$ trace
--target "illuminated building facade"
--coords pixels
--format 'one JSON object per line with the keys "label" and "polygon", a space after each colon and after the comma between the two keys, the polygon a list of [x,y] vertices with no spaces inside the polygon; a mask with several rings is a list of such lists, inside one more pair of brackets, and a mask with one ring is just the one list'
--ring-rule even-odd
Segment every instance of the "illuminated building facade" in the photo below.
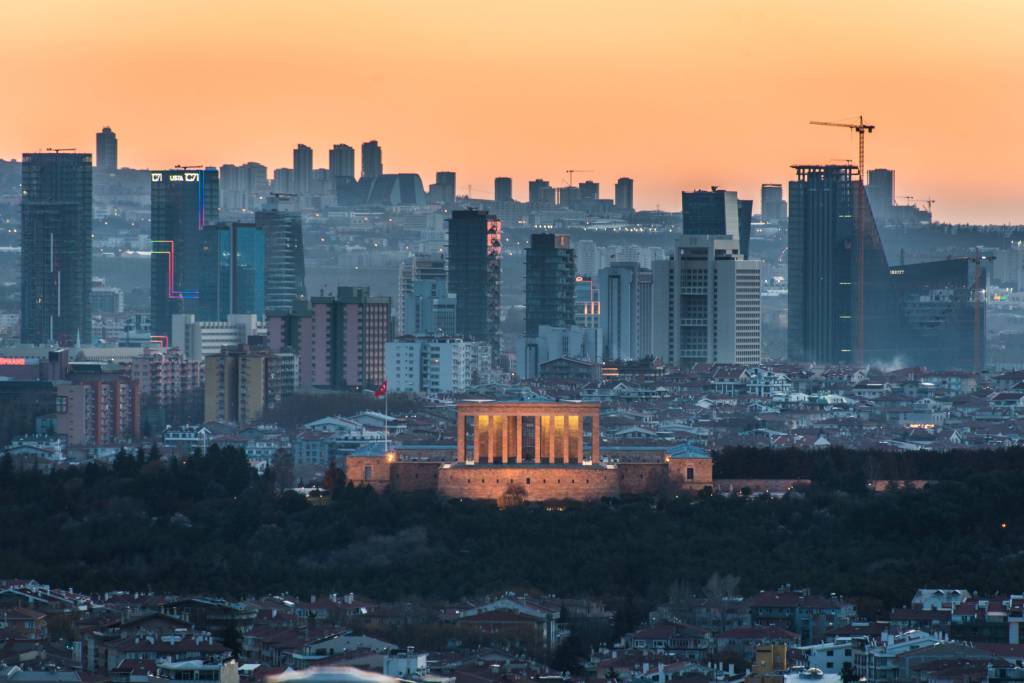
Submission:
{"label": "illuminated building facade", "polygon": [[604,446],[601,441],[599,404],[570,402],[496,402],[483,401],[458,404],[454,446],[401,444],[385,451],[382,445],[372,445],[349,455],[346,461],[347,480],[351,483],[396,491],[434,490],[448,497],[509,501],[593,500],[631,494],[650,494],[666,491],[699,491],[713,483],[711,458],[704,452],[691,446]]}
{"label": "illuminated building facade", "polygon": [[265,209],[255,212],[255,225],[262,230],[265,246],[265,309],[267,313],[291,311],[297,301],[306,299],[304,247],[301,216],[298,212],[289,210],[283,198],[274,197]]}
{"label": "illuminated building facade", "polygon": [[202,170],[176,169],[151,173],[151,233],[153,245],[151,260],[151,327],[153,335],[171,335],[171,316],[180,313],[194,314],[202,321],[218,320],[218,278],[216,242],[205,231],[217,222],[219,214],[219,182],[217,169]]}
{"label": "illuminated building facade", "polygon": [[88,344],[92,337],[90,301],[92,269],[92,170],[90,154],[62,153],[31,153],[23,155],[22,167],[21,230],[21,340],[25,343],[54,343],[73,345],[77,338]]}

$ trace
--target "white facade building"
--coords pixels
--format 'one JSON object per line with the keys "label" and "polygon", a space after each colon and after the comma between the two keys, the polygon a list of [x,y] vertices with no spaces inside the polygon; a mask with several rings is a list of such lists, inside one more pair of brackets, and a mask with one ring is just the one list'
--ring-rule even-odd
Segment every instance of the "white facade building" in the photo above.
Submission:
{"label": "white facade building", "polygon": [[205,356],[218,354],[224,346],[232,346],[247,344],[249,337],[255,335],[266,335],[266,329],[254,314],[229,314],[227,321],[197,321],[194,314],[174,314],[172,319],[170,347],[181,349],[187,359],[194,360],[203,360]]}
{"label": "white facade building", "polygon": [[475,385],[489,380],[491,357],[489,344],[482,342],[474,342],[456,338],[405,337],[385,344],[385,369],[389,391],[401,393],[434,394],[462,392]]}
{"label": "white facade building", "polygon": [[742,259],[738,240],[706,235],[686,235],[678,239],[674,252],[669,259],[655,264],[654,325],[654,353],[669,365],[682,366],[698,362],[719,363],[758,364],[761,358],[760,261]]}

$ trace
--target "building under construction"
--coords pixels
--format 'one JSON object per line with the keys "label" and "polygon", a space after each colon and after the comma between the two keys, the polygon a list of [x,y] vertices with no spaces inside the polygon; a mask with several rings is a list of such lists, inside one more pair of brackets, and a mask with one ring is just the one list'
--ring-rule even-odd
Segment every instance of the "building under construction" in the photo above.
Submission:
{"label": "building under construction", "polygon": [[793,361],[854,364],[877,362],[927,366],[934,369],[979,369],[984,366],[985,326],[984,296],[985,278],[984,271],[970,258],[889,267],[857,165],[804,165],[794,167],[798,176],[789,186],[790,206],[788,254],[789,276],[789,310],[788,355]]}

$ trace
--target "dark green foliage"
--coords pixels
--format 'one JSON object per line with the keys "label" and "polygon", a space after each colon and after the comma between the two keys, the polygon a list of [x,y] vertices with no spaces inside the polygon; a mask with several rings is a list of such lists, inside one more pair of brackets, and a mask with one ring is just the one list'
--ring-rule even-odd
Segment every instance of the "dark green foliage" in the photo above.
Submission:
{"label": "dark green foliage", "polygon": [[[46,474],[35,471],[14,472],[7,459],[0,459],[0,577],[27,577],[86,591],[117,588],[242,596],[281,590],[301,594],[356,591],[382,599],[409,597],[453,598],[509,590],[603,597],[616,615],[614,636],[636,626],[655,602],[666,599],[672,582],[700,587],[714,574],[739,576],[738,592],[747,593],[788,583],[824,593],[837,592],[883,608],[906,603],[919,585],[954,585],[985,591],[1018,589],[1024,572],[1024,470],[1008,452],[973,453],[948,467],[965,475],[919,489],[868,494],[861,486],[851,493],[841,466],[835,479],[783,498],[702,496],[563,505],[556,510],[529,503],[499,510],[494,503],[453,501],[426,494],[383,495],[337,482],[329,505],[311,505],[293,492],[277,493],[271,480],[256,476],[240,450],[215,448],[181,462],[120,454],[111,467],[93,465]],[[778,454],[763,450],[758,457],[769,462]]]}

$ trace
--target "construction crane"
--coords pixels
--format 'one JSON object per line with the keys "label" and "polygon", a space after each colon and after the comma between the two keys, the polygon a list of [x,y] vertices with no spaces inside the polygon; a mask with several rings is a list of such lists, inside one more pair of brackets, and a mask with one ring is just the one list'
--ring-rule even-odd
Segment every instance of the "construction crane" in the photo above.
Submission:
{"label": "construction crane", "polygon": [[187,164],[185,165],[177,164],[173,167],[176,169],[187,170],[198,169],[202,169],[206,167],[201,164]]}
{"label": "construction crane", "polygon": [[65,148],[57,148],[47,147],[46,151],[55,153],[59,154],[63,152],[73,152],[77,149],[75,147]]}
{"label": "construction crane", "polygon": [[862,183],[864,182],[865,164],[865,133],[871,133],[875,128],[875,124],[868,124],[863,121],[863,116],[858,116],[859,123],[845,123],[831,122],[811,121],[810,124],[814,125],[842,127],[854,130],[858,133],[859,141],[859,169]]}
{"label": "construction crane", "polygon": [[570,187],[573,186],[573,173],[591,173],[595,171],[587,169],[568,169],[565,171],[568,175],[568,184]]}
{"label": "construction crane", "polygon": [[918,200],[927,205],[928,209],[927,207],[930,222],[932,219],[932,207],[935,202],[935,200],[929,197],[929,198]]}
{"label": "construction crane", "polygon": [[854,204],[856,220],[857,248],[857,290],[856,297],[857,317],[856,336],[854,346],[854,354],[855,362],[860,365],[864,364],[865,338],[865,288],[864,284],[865,266],[865,251],[867,215],[871,212],[866,205],[866,198],[864,190],[865,174],[865,133],[873,132],[875,125],[865,123],[862,116],[858,116],[858,123],[849,123],[810,121],[811,125],[827,126],[848,128],[857,132],[859,140],[859,187],[854,187]]}

